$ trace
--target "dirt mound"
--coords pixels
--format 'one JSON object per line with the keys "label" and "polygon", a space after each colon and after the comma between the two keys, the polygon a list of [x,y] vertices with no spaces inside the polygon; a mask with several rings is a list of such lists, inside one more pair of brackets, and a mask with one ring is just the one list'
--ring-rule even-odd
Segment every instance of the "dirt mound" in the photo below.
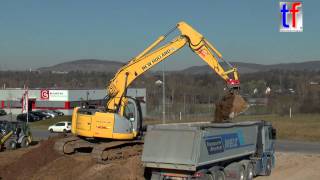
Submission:
{"label": "dirt mound", "polygon": [[245,111],[248,107],[248,105],[244,99],[239,95],[232,93],[228,93],[217,103],[216,104],[215,114],[214,121],[216,123],[224,122],[226,120],[231,119],[235,117],[240,113]]}
{"label": "dirt mound", "polygon": [[59,154],[57,153],[53,150],[53,146],[55,141],[55,139],[50,139],[45,141],[41,141],[39,146],[24,154],[18,159],[12,163],[2,168],[0,175],[3,179],[28,179],[39,169],[43,166],[59,157]]}
{"label": "dirt mound", "polygon": [[[87,176],[94,173],[95,171],[95,179],[126,180],[144,180],[144,175],[143,177],[144,172],[144,168],[143,168],[141,160],[141,156],[136,156],[128,159],[124,161],[114,162],[110,164],[105,165],[101,165],[97,164],[91,168],[87,174],[86,178],[85,175],[83,179],[87,179],[91,176]],[[101,169],[97,171],[100,173],[96,173],[96,169]]]}
{"label": "dirt mound", "polygon": [[[99,164],[87,153],[81,153],[67,156],[63,156],[56,152],[53,147],[55,142],[58,138],[41,141],[37,146],[29,148],[23,149],[25,151],[18,151],[20,150],[4,152],[0,154],[0,160],[4,160],[5,165],[0,165],[0,179],[22,179],[26,180],[31,179],[38,180],[42,179],[51,180],[62,179],[60,180],[69,179],[90,179],[97,180],[102,179],[137,180],[144,179],[143,175],[144,171],[141,161],[141,155],[134,156],[121,160],[112,161],[108,164]],[[131,150],[133,151],[137,148],[133,148]]]}
{"label": "dirt mound", "polygon": [[49,180],[61,179],[64,180],[74,179],[87,180],[85,179],[102,180],[106,179],[111,180],[140,180],[144,179],[143,175],[144,171],[140,158],[142,157],[138,156],[132,157],[125,160],[114,162],[107,164],[98,164],[92,159],[90,155],[74,155],[70,156],[64,156],[57,159],[48,164],[40,169],[35,173],[31,179],[40,180],[44,179]]}

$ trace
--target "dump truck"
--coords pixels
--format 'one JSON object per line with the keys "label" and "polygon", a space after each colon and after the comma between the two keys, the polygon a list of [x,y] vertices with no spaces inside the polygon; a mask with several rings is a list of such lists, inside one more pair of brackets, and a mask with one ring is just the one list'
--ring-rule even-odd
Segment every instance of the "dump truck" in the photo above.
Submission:
{"label": "dump truck", "polygon": [[146,132],[142,157],[142,161],[145,168],[145,175],[147,179],[183,179],[240,180],[249,180],[258,175],[270,175],[275,163],[274,151],[274,141],[276,137],[276,132],[271,123],[262,121],[254,121],[230,123],[190,123],[174,124],[152,125],[148,126]]}

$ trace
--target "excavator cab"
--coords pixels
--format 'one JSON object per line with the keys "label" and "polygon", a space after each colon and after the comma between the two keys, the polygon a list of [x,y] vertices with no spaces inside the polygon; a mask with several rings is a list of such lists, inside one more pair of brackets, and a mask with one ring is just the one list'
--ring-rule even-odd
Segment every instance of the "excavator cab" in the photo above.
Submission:
{"label": "excavator cab", "polygon": [[132,97],[125,97],[126,101],[127,101],[123,107],[124,108],[119,110],[124,112],[122,113],[115,113],[103,111],[98,109],[80,108],[75,108],[72,119],[72,133],[85,137],[97,138],[101,138],[120,139],[135,139],[140,133],[142,125],[142,116],[140,102]]}

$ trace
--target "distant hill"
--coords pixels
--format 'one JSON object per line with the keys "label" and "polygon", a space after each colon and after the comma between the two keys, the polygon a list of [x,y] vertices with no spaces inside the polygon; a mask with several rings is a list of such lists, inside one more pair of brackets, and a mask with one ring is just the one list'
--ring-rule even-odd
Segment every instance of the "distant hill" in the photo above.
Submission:
{"label": "distant hill", "polygon": [[[306,61],[308,62],[294,63],[286,63],[269,65],[265,65],[250,63],[235,62],[231,62],[231,64],[239,68],[239,73],[243,74],[246,73],[252,73],[260,71],[267,71],[276,69],[287,70],[301,70],[316,71],[320,70],[320,61]],[[202,65],[204,66],[193,66],[189,68],[187,68],[179,72],[185,73],[192,74],[200,74],[213,73],[212,69],[208,66],[206,65]],[[225,68],[228,66],[222,66]]]}
{"label": "distant hill", "polygon": [[81,71],[84,72],[93,72],[91,71],[98,72],[115,73],[120,67],[124,65],[124,63],[120,62],[104,60],[90,59],[81,59],[83,60],[68,61],[70,62],[61,63],[53,66],[47,67],[42,67],[37,69],[40,71],[62,72]]}
{"label": "distant hill", "polygon": [[[77,60],[58,64],[53,66],[47,67],[42,67],[38,69],[39,71],[64,72],[78,71],[87,72],[98,72],[115,73],[118,69],[124,65],[124,63],[120,62],[106,60],[88,59],[84,59],[82,60]],[[231,62],[231,64],[236,66],[241,74],[248,73],[252,73],[260,71],[266,71],[275,69],[290,70],[320,70],[320,61],[307,61],[309,62],[293,63],[289,63],[268,65],[264,65],[251,63],[235,62]],[[193,66],[180,71],[173,71],[176,72],[180,72],[190,74],[200,74],[213,73],[212,69],[206,65],[201,66]],[[227,69],[226,65],[223,67]],[[156,73],[158,72],[153,72]]]}

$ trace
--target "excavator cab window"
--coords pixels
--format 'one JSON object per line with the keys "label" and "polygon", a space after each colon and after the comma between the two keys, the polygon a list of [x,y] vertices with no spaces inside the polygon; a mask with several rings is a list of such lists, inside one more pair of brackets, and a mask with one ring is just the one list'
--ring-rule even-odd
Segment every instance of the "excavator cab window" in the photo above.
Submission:
{"label": "excavator cab window", "polygon": [[131,121],[135,121],[135,116],[136,118],[135,111],[136,113],[135,108],[135,104],[133,102],[129,101],[127,105],[125,107],[124,111],[124,115],[127,119]]}

